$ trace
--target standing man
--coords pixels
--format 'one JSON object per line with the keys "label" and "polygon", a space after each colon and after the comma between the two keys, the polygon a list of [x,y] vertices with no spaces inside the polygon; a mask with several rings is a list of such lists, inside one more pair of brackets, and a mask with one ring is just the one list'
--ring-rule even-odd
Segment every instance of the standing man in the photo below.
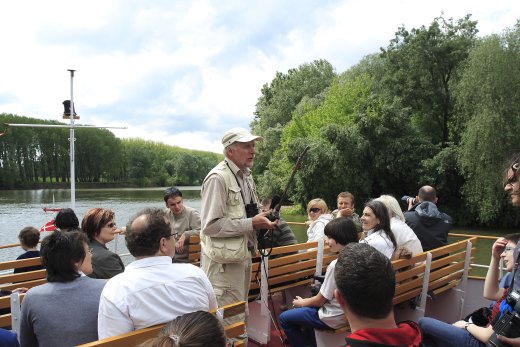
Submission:
{"label": "standing man", "polygon": [[172,263],[172,259],[175,252],[175,235],[172,231],[169,221],[163,209],[145,209],[130,220],[126,229],[125,239],[128,250],[135,257],[135,261],[129,264],[123,273],[115,276],[108,281],[101,294],[98,315],[98,334],[100,339],[125,333],[158,324],[168,322],[184,314],[197,311],[206,311],[217,308],[216,298],[212,287],[207,277],[201,269],[191,264]]}
{"label": "standing man", "polygon": [[402,346],[417,347],[421,346],[422,334],[417,324],[411,321],[399,323],[395,322],[393,307],[393,299],[395,292],[395,274],[390,260],[380,252],[368,244],[362,243],[349,243],[339,254],[334,273],[335,281],[337,286],[334,295],[344,312],[349,323],[352,332],[346,339],[346,347],[391,346]]}
{"label": "standing man", "polygon": [[166,206],[165,211],[170,221],[172,227],[172,231],[178,233],[178,238],[176,244],[174,262],[189,262],[188,255],[188,246],[190,236],[200,234],[201,219],[199,213],[193,208],[184,205],[183,202],[182,192],[177,188],[172,186],[164,191],[164,199]]}
{"label": "standing man", "polygon": [[354,196],[349,192],[340,192],[337,197],[337,209],[332,212],[335,218],[343,217],[347,217],[351,219],[354,223],[359,234],[362,231],[361,221],[359,215],[355,211],[355,207]]}
{"label": "standing man", "polygon": [[418,237],[425,252],[430,250],[436,248],[446,245],[449,231],[452,226],[452,218],[445,213],[439,211],[436,205],[438,200],[435,189],[430,186],[424,186],[419,189],[418,196],[414,199],[408,199],[409,209],[404,215],[406,222]]}
{"label": "standing man", "polygon": [[[270,222],[266,217],[270,211],[259,213],[259,205],[255,184],[251,175],[251,169],[256,154],[255,141],[262,140],[260,136],[253,135],[245,129],[233,128],[225,133],[222,139],[225,159],[209,172],[204,180],[201,192],[202,196],[201,266],[212,284],[220,306],[240,301],[247,301],[251,272],[251,254],[256,251],[257,239],[255,230],[276,228],[277,222]],[[240,321],[243,317],[238,317],[228,322]]]}

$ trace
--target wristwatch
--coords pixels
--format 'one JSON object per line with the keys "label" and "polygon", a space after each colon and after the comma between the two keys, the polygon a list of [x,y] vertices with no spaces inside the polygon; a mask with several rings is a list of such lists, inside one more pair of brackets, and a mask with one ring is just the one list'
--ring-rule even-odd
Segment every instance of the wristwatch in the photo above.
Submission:
{"label": "wristwatch", "polygon": [[467,332],[468,328],[468,327],[471,323],[472,324],[474,323],[466,322],[464,326],[464,328]]}

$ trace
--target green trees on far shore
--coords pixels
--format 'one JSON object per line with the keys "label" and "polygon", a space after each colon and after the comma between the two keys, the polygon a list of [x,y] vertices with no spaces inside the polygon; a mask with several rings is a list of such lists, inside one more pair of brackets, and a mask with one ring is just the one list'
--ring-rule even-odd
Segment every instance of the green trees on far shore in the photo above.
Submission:
{"label": "green trees on far shore", "polygon": [[[107,129],[85,128],[76,128],[75,156],[76,160],[75,173],[77,182],[110,183],[139,186],[199,185],[212,167],[221,159],[222,155],[210,152],[196,151],[138,139],[118,139]],[[39,128],[17,127],[9,129],[8,133],[0,137],[0,189],[24,188],[42,185],[53,182],[69,182],[70,170],[69,145],[69,128]],[[0,114],[0,123],[51,124],[61,124],[55,121],[47,121],[8,114]]]}
{"label": "green trees on far shore", "polygon": [[[265,196],[281,192],[296,159],[306,145],[311,146],[297,177],[290,199],[304,206],[311,198],[322,197],[333,209],[338,192],[347,190],[355,194],[359,210],[366,200],[384,194],[392,194],[399,199],[403,195],[415,195],[420,186],[428,184],[437,187],[441,209],[451,214],[458,225],[489,225],[507,227],[519,225],[520,214],[509,207],[503,189],[501,167],[513,150],[519,150],[520,120],[520,21],[512,28],[488,37],[477,38],[477,23],[468,16],[456,21],[438,16],[429,26],[410,30],[400,27],[387,47],[362,59],[357,65],[341,73],[322,73],[319,81],[308,71],[331,65],[324,61],[305,64],[287,74],[277,73],[271,84],[264,86],[257,106],[255,119],[251,125],[254,131],[266,138],[261,148],[271,148],[270,156],[254,169],[261,195]],[[300,84],[287,82],[300,75]],[[285,89],[277,88],[284,83]],[[286,95],[299,96],[291,99]],[[331,66],[326,71],[334,72]]]}

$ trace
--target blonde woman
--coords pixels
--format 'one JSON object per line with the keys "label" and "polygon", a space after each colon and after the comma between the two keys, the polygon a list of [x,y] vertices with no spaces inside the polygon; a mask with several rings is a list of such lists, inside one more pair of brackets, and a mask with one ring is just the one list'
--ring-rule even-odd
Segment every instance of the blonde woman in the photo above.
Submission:
{"label": "blonde woman", "polygon": [[318,240],[324,238],[324,229],[327,223],[333,219],[333,217],[330,213],[326,203],[323,199],[317,198],[310,201],[307,206],[308,220],[306,223],[309,225],[307,232],[308,239],[307,242],[313,242]]}

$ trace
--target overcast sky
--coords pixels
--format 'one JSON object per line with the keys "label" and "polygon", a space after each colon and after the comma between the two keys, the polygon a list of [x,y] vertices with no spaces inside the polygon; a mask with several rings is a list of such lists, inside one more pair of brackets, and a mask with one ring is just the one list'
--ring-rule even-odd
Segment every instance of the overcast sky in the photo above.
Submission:
{"label": "overcast sky", "polygon": [[183,147],[221,152],[220,138],[227,129],[238,126],[248,128],[263,84],[271,82],[277,71],[283,72],[316,59],[327,59],[339,74],[354,65],[365,55],[378,52],[380,47],[386,47],[399,27],[403,25],[408,29],[428,25],[443,12],[446,18],[458,19],[469,13],[478,23],[479,35],[484,36],[513,27],[520,15],[520,0],[429,0],[380,0],[308,1],[302,0],[216,1],[111,1],[19,1],[2,1],[0,5],[0,112],[61,121],[62,101],[70,98],[70,75],[67,69],[77,69],[74,80],[74,100],[81,124],[104,126],[127,126],[128,130],[115,130],[117,137],[137,137]]}

